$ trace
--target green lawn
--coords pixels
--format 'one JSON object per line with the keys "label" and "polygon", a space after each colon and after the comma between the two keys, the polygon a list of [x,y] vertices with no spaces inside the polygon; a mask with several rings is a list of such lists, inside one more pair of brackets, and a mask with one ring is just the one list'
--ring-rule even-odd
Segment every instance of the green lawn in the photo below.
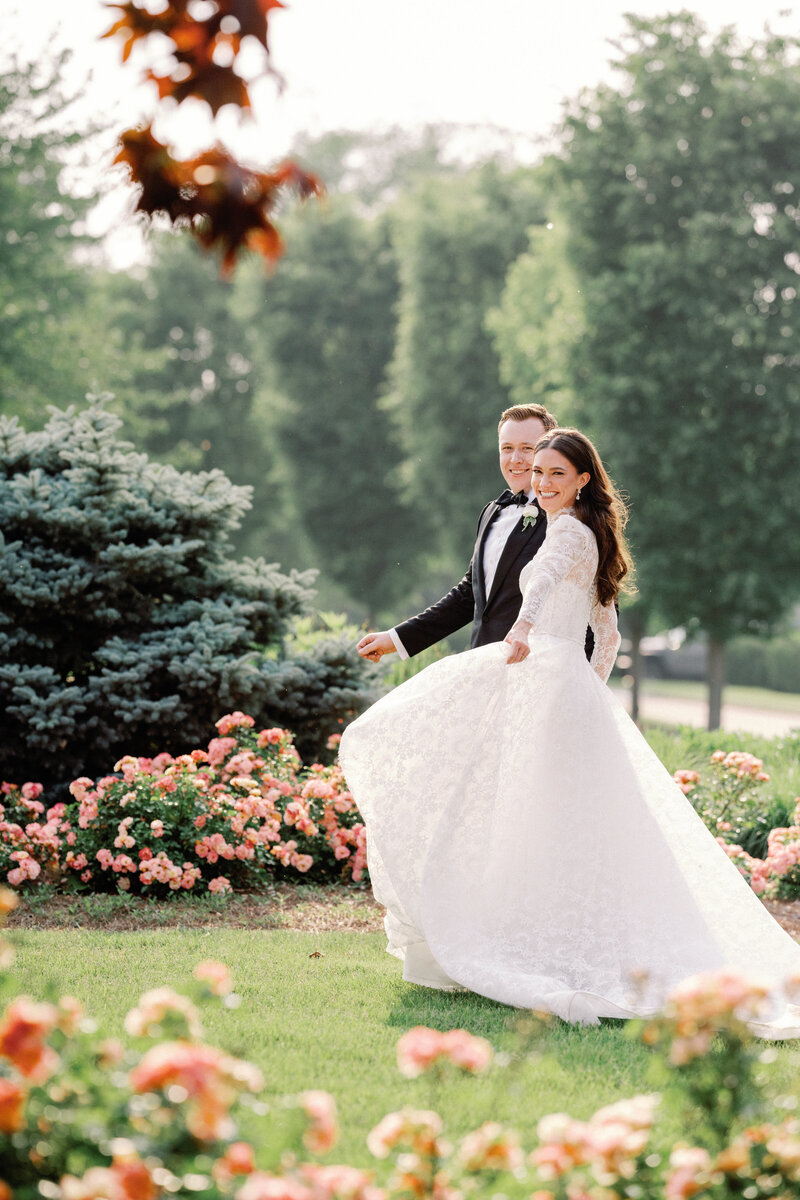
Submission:
{"label": "green lawn", "polygon": [[[649,1078],[649,1051],[631,1038],[626,1024],[610,1022],[590,1029],[555,1024],[524,1050],[518,1012],[472,994],[445,994],[403,983],[399,962],[384,953],[384,935],[350,929],[337,932],[309,932],[278,927],[282,921],[313,918],[314,888],[291,916],[284,896],[265,897],[261,908],[252,902],[191,906],[172,929],[154,923],[175,919],[175,905],[150,904],[145,915],[150,927],[138,928],[125,897],[65,898],[59,912],[60,928],[19,927],[11,931],[17,950],[14,989],[41,998],[54,990],[80,998],[105,1035],[120,1035],[124,1015],[144,990],[167,983],[182,991],[197,961],[216,957],[229,964],[243,1002],[237,1010],[209,1007],[206,1020],[208,1040],[256,1063],[264,1072],[271,1109],[266,1118],[247,1111],[240,1132],[258,1147],[262,1165],[272,1165],[283,1119],[279,1097],[308,1088],[325,1088],[337,1098],[343,1138],[332,1159],[367,1165],[366,1133],[386,1113],[407,1104],[439,1110],[452,1137],[492,1118],[510,1122],[530,1145],[537,1119],[547,1112],[567,1111],[583,1119],[604,1104],[654,1087]],[[512,1053],[512,1069],[493,1068],[484,1078],[449,1077],[434,1088],[428,1080],[404,1081],[395,1068],[395,1042],[404,1031],[419,1023],[442,1029],[460,1027],[488,1038],[499,1052]],[[705,764],[714,749],[746,749],[762,757],[772,780],[763,786],[763,804],[789,808],[800,791],[800,738],[748,738],[745,746],[737,735],[652,727],[647,738],[669,770]],[[775,1077],[775,1090],[796,1093],[797,1053],[790,1042],[765,1069]],[[47,894],[42,891],[40,904],[31,897],[29,919],[45,924],[48,914]],[[370,921],[369,910],[344,894],[341,904],[355,920]],[[129,924],[123,932],[79,927],[122,918]],[[686,1133],[665,1117],[663,1129],[674,1138]]]}
{"label": "green lawn", "polygon": [[651,747],[670,772],[683,768],[702,770],[708,767],[711,754],[718,749],[728,751],[745,750],[762,759],[769,781],[758,785],[757,795],[760,809],[770,825],[783,825],[791,820],[796,801],[800,794],[800,736],[796,733],[786,737],[768,738],[752,735],[743,738],[740,733],[719,731],[710,732],[688,726],[676,727],[648,724],[644,731]]}
{"label": "green lawn", "polygon": [[[723,695],[723,703],[750,708],[797,713],[800,724],[800,694],[776,691],[764,688],[726,685]],[[703,700],[707,700],[708,690],[706,684],[699,681],[655,679],[646,679],[642,686],[643,694],[648,695]]]}
{"label": "green lawn", "polygon": [[[143,990],[164,983],[182,989],[195,963],[206,957],[220,958],[230,966],[243,1002],[237,1010],[209,1009],[206,1018],[208,1040],[259,1065],[265,1073],[268,1101],[305,1088],[323,1088],[336,1096],[343,1136],[332,1160],[370,1163],[363,1139],[383,1115],[406,1104],[439,1110],[451,1135],[461,1133],[491,1118],[511,1122],[531,1144],[536,1121],[544,1113],[564,1110],[583,1118],[607,1102],[653,1088],[648,1081],[649,1052],[628,1036],[624,1023],[609,1022],[595,1028],[551,1027],[507,1070],[495,1067],[483,1078],[449,1078],[437,1086],[424,1079],[405,1081],[395,1069],[395,1041],[404,1031],[420,1023],[439,1028],[463,1027],[489,1039],[496,1048],[510,1052],[522,1045],[518,1012],[472,994],[444,994],[403,983],[399,963],[384,953],[384,937],[378,934],[190,929],[119,933],[59,930],[13,932],[19,958],[14,969],[19,990],[41,997],[56,980],[59,992],[78,996],[108,1035],[120,1034],[124,1014]],[[277,1103],[266,1118],[247,1112],[240,1131],[257,1145],[264,1166],[271,1162],[282,1113]],[[792,1048],[778,1048],[776,1062],[769,1067],[782,1089],[793,1090],[796,1065]],[[665,1125],[675,1137],[681,1130]]]}

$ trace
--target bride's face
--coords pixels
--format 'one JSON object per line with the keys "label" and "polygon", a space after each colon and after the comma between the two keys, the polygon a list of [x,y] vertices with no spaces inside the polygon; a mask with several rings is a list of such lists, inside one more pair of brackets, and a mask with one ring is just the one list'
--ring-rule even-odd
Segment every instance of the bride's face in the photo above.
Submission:
{"label": "bride's face", "polygon": [[542,509],[547,513],[554,513],[573,504],[578,490],[588,483],[590,476],[587,472],[579,473],[569,459],[555,449],[548,447],[537,452],[534,459],[532,479],[537,499]]}

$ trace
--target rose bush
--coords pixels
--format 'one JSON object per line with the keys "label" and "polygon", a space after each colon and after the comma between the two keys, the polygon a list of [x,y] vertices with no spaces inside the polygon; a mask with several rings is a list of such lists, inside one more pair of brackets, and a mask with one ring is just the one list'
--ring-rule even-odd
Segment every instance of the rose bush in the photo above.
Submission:
{"label": "rose bush", "polygon": [[800,899],[800,799],[798,797],[791,826],[773,828],[768,835],[767,843],[768,847],[766,858],[762,859],[748,854],[739,844],[719,838],[720,843],[756,893],[768,899]]}
{"label": "rose bush", "polygon": [[[671,993],[662,1015],[630,1026],[652,1053],[654,1078],[671,1091],[673,1113],[678,1105],[686,1135],[675,1145],[659,1131],[660,1094],[655,1092],[616,1101],[582,1121],[560,1112],[539,1119],[535,1137],[489,1120],[455,1140],[447,1139],[439,1112],[404,1107],[387,1115],[365,1136],[374,1169],[316,1161],[334,1148],[337,1135],[336,1105],[328,1093],[308,1090],[270,1109],[261,1096],[263,1081],[259,1068],[204,1042],[201,1006],[212,1002],[237,1007],[234,985],[224,964],[208,960],[196,966],[189,996],[161,986],[145,993],[124,1020],[132,1045],[99,1036],[95,1025],[69,996],[48,1004],[14,995],[0,1012],[0,1197],[4,1200],[158,1200],[189,1193],[210,1200],[488,1200],[499,1195],[528,1196],[532,1200],[606,1200],[626,1196],[644,1200],[720,1200],[735,1196],[787,1200],[800,1190],[800,1123],[794,1114],[797,1096],[770,1095],[765,1069],[774,1053],[761,1051],[746,1022],[761,1017],[769,1001],[765,987],[725,971],[689,978]],[[454,1069],[469,1075],[503,1068],[486,1041],[463,1030],[438,1031],[418,1026],[402,1036],[397,1047],[400,1070],[408,1077]],[[246,1103],[271,1126],[280,1121],[279,1166],[267,1169],[260,1140],[241,1141],[237,1121]],[[526,1056],[542,1023],[529,1021],[521,1029],[521,1053]],[[0,916],[15,904],[15,894],[0,888]],[[800,978],[784,983],[790,998],[800,1000]],[[0,940],[0,959],[10,966],[11,948]]]}
{"label": "rose bush", "polygon": [[303,769],[288,732],[280,729],[255,730],[252,717],[238,712],[222,717],[208,747],[175,757],[163,753],[151,759],[126,756],[114,765],[114,773],[96,780],[81,778],[71,784],[72,803],[46,807],[39,783],[3,784],[0,799],[0,871],[14,887],[43,878],[65,882],[76,890],[157,894],[202,888],[221,895],[235,888],[261,889],[271,877],[301,877],[358,882],[366,878],[365,830],[339,768],[315,763]]}
{"label": "rose bush", "polygon": [[756,893],[768,899],[800,899],[800,796],[795,801],[795,808],[789,825],[772,827],[766,834],[767,853],[763,858],[748,852],[741,843],[764,822],[758,790],[770,777],[763,769],[764,761],[745,751],[726,752],[719,750],[712,753],[709,770],[704,774],[698,771],[682,769],[675,772],[673,777],[726,852]]}
{"label": "rose bush", "polygon": [[697,812],[710,827],[741,831],[752,823],[754,810],[760,803],[760,785],[769,781],[770,775],[763,770],[763,761],[750,753],[743,751],[725,752],[717,749],[711,756],[709,766],[702,775],[699,771],[687,770],[676,771],[673,777],[690,800]]}

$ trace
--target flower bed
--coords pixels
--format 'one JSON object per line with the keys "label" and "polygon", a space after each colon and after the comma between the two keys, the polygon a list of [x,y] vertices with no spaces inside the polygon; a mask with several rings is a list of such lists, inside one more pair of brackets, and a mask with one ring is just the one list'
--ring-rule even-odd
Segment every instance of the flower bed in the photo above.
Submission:
{"label": "flower bed", "polygon": [[[629,1026],[650,1051],[652,1082],[670,1092],[665,1107],[686,1133],[676,1144],[660,1130],[661,1094],[651,1091],[603,1107],[583,1121],[555,1112],[515,1130],[489,1118],[457,1140],[447,1138],[439,1112],[401,1106],[364,1134],[374,1162],[370,1169],[319,1161],[331,1153],[337,1138],[336,1104],[329,1094],[312,1089],[268,1106],[259,1068],[204,1041],[202,1006],[212,1003],[234,1009],[240,1004],[226,966],[209,960],[197,964],[186,995],[162,986],[146,992],[123,1020],[130,1044],[98,1036],[96,1025],[70,996],[43,1002],[22,995],[0,1002],[0,1200],[159,1200],[190,1193],[209,1200],[448,1200],[528,1197],[532,1200],[611,1200],[624,1195],[642,1200],[743,1196],[751,1200],[797,1196],[800,1183],[800,1123],[794,1113],[797,1099],[770,1085],[769,1064],[776,1055],[751,1038],[746,1021],[761,1016],[767,1001],[764,987],[725,971],[687,979],[672,992],[661,1015]],[[490,1043],[463,1030],[410,1029],[397,1043],[397,1065],[406,1078],[457,1072],[469,1076],[512,1071],[537,1058],[537,1041],[547,1019],[528,1015],[519,1023],[515,1053],[495,1056]],[[262,1123],[263,1135],[240,1141],[238,1121],[245,1105]],[[0,888],[0,916],[15,904],[14,894]],[[0,963],[7,968],[14,957],[11,947],[0,939]],[[800,1000],[800,978],[784,983],[788,995]]]}
{"label": "flower bed", "polygon": [[771,778],[763,769],[763,760],[743,751],[726,752],[717,749],[711,756],[709,769],[704,775],[694,770],[677,770],[673,776],[723,848],[757,894],[772,900],[800,900],[800,797],[796,798],[790,825],[773,827],[766,835],[767,852],[764,858],[751,854],[739,843],[763,822],[760,807],[759,788]]}
{"label": "flower bed", "polygon": [[366,878],[365,830],[338,766],[315,764],[303,769],[288,732],[279,728],[255,731],[253,718],[237,711],[217,721],[218,734],[206,747],[175,757],[163,753],[151,759],[126,756],[115,765],[115,772],[96,781],[81,777],[69,787],[74,801],[47,807],[39,783],[3,784],[0,811],[0,872],[15,888],[40,879],[56,881],[78,891],[125,891],[155,895],[181,890],[204,889],[222,895],[234,889],[260,889],[272,877],[360,882]]}

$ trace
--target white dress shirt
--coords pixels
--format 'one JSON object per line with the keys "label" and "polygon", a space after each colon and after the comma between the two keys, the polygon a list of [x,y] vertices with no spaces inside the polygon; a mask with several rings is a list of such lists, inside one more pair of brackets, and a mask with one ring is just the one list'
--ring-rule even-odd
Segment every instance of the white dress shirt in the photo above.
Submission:
{"label": "white dress shirt", "polygon": [[[522,518],[522,506],[509,504],[495,515],[484,540],[482,564],[486,597],[490,593],[497,567],[508,537]],[[399,656],[404,661],[409,655],[397,633],[397,629],[391,628],[389,633]],[[527,495],[528,503],[532,502],[535,494],[532,488]]]}

